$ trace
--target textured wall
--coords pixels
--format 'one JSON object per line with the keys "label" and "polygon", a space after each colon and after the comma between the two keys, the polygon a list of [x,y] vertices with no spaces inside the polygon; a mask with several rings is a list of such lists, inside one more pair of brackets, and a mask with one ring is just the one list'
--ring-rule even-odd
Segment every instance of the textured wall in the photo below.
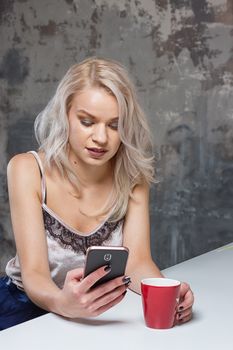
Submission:
{"label": "textured wall", "polygon": [[233,171],[233,0],[52,0],[0,0],[0,83],[1,108],[0,124],[0,271],[14,251],[10,222],[6,184],[6,164],[13,154],[35,148],[32,125],[34,118],[52,95],[58,82],[70,65],[90,55],[100,55],[116,59],[127,66],[136,84],[140,100],[149,117],[156,145],[161,152],[158,173],[161,183],[152,189],[151,206],[152,230],[152,253],[161,268],[165,267],[212,249],[233,240],[233,188],[232,183]]}

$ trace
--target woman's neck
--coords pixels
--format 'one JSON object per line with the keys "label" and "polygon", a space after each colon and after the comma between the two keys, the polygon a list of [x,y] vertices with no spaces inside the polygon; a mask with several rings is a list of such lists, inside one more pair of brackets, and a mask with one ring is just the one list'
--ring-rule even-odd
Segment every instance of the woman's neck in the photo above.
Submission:
{"label": "woman's neck", "polygon": [[106,184],[110,182],[113,183],[113,162],[111,161],[101,166],[93,166],[74,159],[73,159],[71,155],[69,158],[72,169],[77,176],[82,185],[86,187],[99,185],[104,184]]}

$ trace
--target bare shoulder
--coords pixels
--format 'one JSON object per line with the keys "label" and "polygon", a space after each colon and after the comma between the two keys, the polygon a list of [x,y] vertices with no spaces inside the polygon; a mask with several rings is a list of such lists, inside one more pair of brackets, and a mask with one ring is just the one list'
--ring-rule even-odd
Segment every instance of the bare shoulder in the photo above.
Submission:
{"label": "bare shoulder", "polygon": [[149,196],[149,185],[145,183],[141,184],[139,184],[135,186],[132,192],[132,201],[140,202],[148,198]]}
{"label": "bare shoulder", "polygon": [[[149,226],[149,185],[145,184],[137,184],[133,190],[132,197],[130,198],[125,219],[124,226],[124,244],[134,250],[136,249],[138,252],[138,249],[145,251],[148,246],[148,240],[146,241],[144,240],[148,238],[150,229]],[[143,243],[143,249],[142,245]]]}
{"label": "bare shoulder", "polygon": [[22,171],[26,173],[29,171],[32,171],[36,169],[36,162],[34,156],[30,153],[20,153],[22,154],[18,154],[11,158],[8,164],[7,169],[8,174],[16,173],[20,172],[21,173]]}
{"label": "bare shoulder", "polygon": [[37,163],[34,156],[30,153],[22,153],[14,156],[9,162],[7,168],[7,175],[9,183],[13,182],[15,183],[20,182],[25,185],[29,183],[34,183],[36,186],[40,181],[40,175]]}
{"label": "bare shoulder", "polygon": [[32,154],[33,153],[19,153],[21,154],[17,154],[11,158],[8,164],[9,165],[13,165],[11,164],[16,165],[22,163],[30,163],[30,162],[32,163],[35,158]]}
{"label": "bare shoulder", "polygon": [[127,212],[127,214],[140,210],[143,208],[145,208],[144,209],[148,207],[149,199],[149,185],[145,184],[139,184],[135,186],[132,192],[132,194],[129,200]]}

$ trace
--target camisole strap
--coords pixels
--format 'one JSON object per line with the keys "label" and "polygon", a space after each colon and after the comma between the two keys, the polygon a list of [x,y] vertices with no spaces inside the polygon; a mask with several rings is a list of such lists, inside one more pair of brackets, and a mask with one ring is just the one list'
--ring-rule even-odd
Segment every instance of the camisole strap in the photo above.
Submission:
{"label": "camisole strap", "polygon": [[45,176],[43,166],[40,158],[37,152],[33,151],[29,151],[28,153],[30,153],[34,156],[36,160],[40,171],[41,179],[41,183],[42,199],[42,204],[46,204],[46,199],[47,195],[46,184]]}

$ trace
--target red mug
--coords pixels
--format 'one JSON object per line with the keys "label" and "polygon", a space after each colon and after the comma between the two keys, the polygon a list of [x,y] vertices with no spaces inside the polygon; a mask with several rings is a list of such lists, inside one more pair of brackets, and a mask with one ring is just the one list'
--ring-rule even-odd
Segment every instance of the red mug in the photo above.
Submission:
{"label": "red mug", "polygon": [[147,327],[151,328],[160,329],[165,329],[173,327],[176,311],[177,306],[179,298],[180,286],[180,281],[175,280],[167,278],[149,278],[141,280],[141,286],[142,302],[145,322]]}

